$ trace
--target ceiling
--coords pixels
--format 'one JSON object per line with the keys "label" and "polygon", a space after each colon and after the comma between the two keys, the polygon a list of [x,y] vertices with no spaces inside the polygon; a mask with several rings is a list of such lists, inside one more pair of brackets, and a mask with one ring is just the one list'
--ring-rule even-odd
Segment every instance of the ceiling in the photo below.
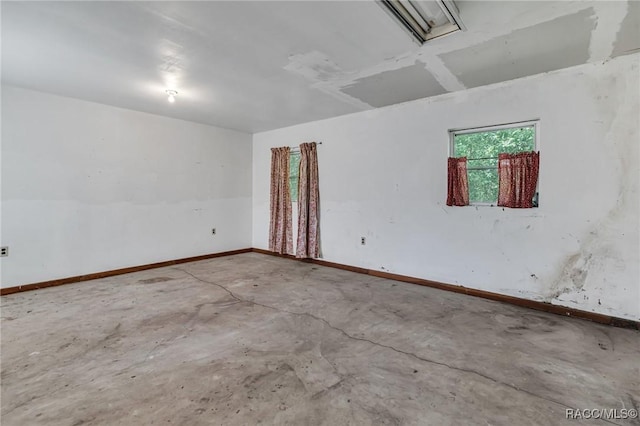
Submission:
{"label": "ceiling", "polygon": [[[634,1],[456,1],[466,31],[429,41],[420,47],[375,1],[317,1],[83,2],[1,2],[2,83],[252,133],[317,120],[470,88],[636,52],[640,46],[640,2]],[[166,88],[179,91],[176,103],[167,103]]]}

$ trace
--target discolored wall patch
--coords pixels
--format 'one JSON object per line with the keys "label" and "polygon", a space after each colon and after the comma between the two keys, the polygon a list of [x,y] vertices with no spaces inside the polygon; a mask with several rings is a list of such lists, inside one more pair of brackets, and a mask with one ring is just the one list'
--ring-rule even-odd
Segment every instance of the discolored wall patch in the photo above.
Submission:
{"label": "discolored wall patch", "polygon": [[537,25],[514,31],[507,35],[495,38],[477,45],[439,55],[444,63],[459,79],[467,87],[476,87],[514,79],[586,63],[589,58],[589,48],[592,31],[595,27],[595,12],[590,8]]}
{"label": "discolored wall patch", "polygon": [[395,70],[387,71],[359,79],[353,83],[341,89],[341,91],[374,107],[380,107],[446,93],[447,91],[442,87],[431,73],[425,69],[425,64],[417,60],[413,65]]}

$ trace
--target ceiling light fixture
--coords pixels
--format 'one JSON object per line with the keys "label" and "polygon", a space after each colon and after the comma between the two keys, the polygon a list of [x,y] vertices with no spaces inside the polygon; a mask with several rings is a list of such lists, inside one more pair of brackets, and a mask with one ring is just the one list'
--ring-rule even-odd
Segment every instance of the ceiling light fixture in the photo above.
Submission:
{"label": "ceiling light fixture", "polygon": [[168,96],[168,100],[170,103],[174,103],[175,101],[175,96],[179,93],[175,90],[168,89],[166,92]]}

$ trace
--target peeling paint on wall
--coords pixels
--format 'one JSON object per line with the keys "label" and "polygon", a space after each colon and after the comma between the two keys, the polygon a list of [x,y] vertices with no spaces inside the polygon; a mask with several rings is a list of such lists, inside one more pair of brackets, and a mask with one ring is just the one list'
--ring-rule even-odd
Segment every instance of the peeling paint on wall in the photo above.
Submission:
{"label": "peeling paint on wall", "polygon": [[[621,117],[638,110],[638,79],[609,76],[594,83],[594,87],[601,86],[599,90],[594,91],[598,113],[607,134],[601,142],[610,148],[609,153],[618,165],[610,170],[616,176],[618,192],[615,202],[605,216],[591,227],[582,238],[578,239],[580,245],[577,252],[567,257],[562,264],[558,276],[551,284],[545,300],[549,302],[554,302],[580,299],[577,294],[582,293],[582,303],[587,303],[590,297],[595,300],[587,304],[593,306],[603,307],[611,313],[616,314],[610,297],[618,291],[629,291],[630,289],[617,279],[618,274],[635,275],[636,282],[640,282],[640,275],[638,271],[638,246],[640,242],[638,218],[638,190],[639,172],[637,164],[638,154],[638,145],[628,143],[638,139],[638,133],[633,131]],[[640,293],[636,287],[635,293],[630,291],[632,305],[640,306]],[[633,67],[636,75],[639,69],[637,64]],[[612,93],[622,93],[622,96],[614,97]],[[626,246],[634,249],[621,250]],[[624,240],[627,244],[621,245]]]}
{"label": "peeling paint on wall", "polygon": [[579,252],[568,257],[563,263],[562,271],[559,278],[552,286],[551,291],[546,300],[550,301],[557,298],[561,295],[573,291],[578,291],[582,290],[588,275],[589,269],[592,266],[590,262],[594,253],[587,253]]}

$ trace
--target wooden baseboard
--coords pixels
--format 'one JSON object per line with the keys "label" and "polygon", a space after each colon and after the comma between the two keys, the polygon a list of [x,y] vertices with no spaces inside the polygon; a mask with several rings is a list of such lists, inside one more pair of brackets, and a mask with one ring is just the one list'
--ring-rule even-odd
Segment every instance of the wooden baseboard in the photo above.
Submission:
{"label": "wooden baseboard", "polygon": [[197,256],[166,261],[142,265],[95,273],[59,279],[47,281],[0,289],[0,296],[38,289],[91,280],[150,269],[203,260],[232,255],[251,252],[254,251],[250,248],[215,253]]}
{"label": "wooden baseboard", "polygon": [[501,302],[560,315],[584,319],[613,326],[640,330],[640,322],[582,310],[536,301],[455,285],[413,277],[368,269],[317,259],[299,259],[291,255],[285,255],[262,249],[254,248],[241,249],[166,261],[65,278],[0,289],[0,296],[50,287],[102,278],[179,264],[244,253],[253,252],[285,258],[373,276],[393,280],[435,288]]}
{"label": "wooden baseboard", "polygon": [[403,282],[425,286],[501,302],[555,314],[589,320],[599,323],[613,326],[640,330],[640,322],[592,312],[585,311],[544,302],[536,301],[480,290],[418,278],[352,266],[330,262],[320,259],[299,259],[294,256],[276,253],[268,250],[253,248],[253,252],[264,254],[296,260],[369,275]]}

